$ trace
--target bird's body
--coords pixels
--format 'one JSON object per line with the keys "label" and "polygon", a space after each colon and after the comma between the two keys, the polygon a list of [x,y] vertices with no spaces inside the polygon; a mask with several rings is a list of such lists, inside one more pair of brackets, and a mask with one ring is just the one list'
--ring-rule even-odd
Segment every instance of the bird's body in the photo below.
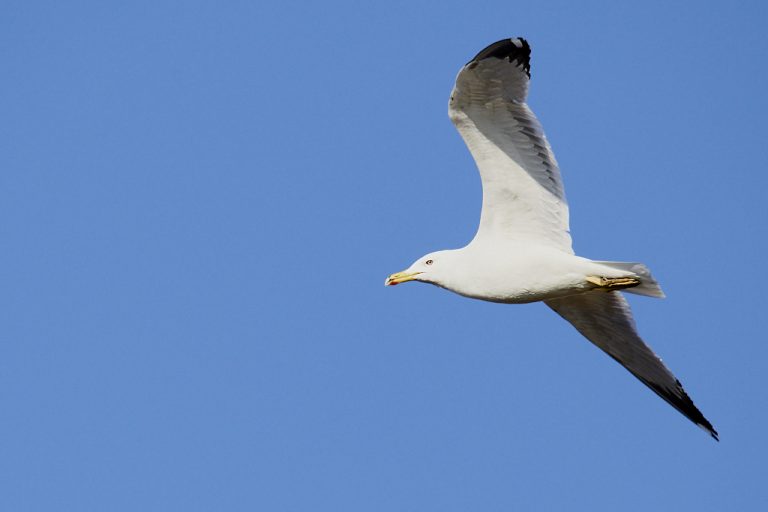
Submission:
{"label": "bird's body", "polygon": [[528,303],[583,293],[597,287],[586,278],[599,275],[610,278],[631,277],[634,273],[608,267],[597,262],[543,245],[528,244],[521,246],[512,242],[489,244],[479,241],[474,241],[462,249],[436,252],[431,256],[434,266],[451,267],[450,274],[433,281],[426,275],[423,280],[470,298],[502,303]]}
{"label": "bird's body", "polygon": [[638,335],[629,307],[619,290],[655,297],[664,297],[660,288],[646,267],[639,263],[595,261],[575,255],[571,243],[568,207],[558,165],[540,124],[526,103],[530,74],[530,48],[523,38],[501,40],[485,48],[461,69],[450,97],[449,115],[476,161],[483,184],[483,203],[479,228],[473,240],[461,249],[438,251],[419,258],[405,271],[391,275],[385,284],[392,285],[414,280],[430,283],[467,297],[499,303],[525,303],[542,301],[674,407],[717,439],[717,432],[695,406],[675,377]]}

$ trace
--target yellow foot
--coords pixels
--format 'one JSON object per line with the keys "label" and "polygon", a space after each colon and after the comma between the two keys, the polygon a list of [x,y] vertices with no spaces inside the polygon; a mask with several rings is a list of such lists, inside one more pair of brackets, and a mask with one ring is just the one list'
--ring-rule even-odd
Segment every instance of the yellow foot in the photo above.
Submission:
{"label": "yellow foot", "polygon": [[635,277],[624,277],[614,278],[598,276],[587,276],[586,281],[593,284],[598,288],[603,289],[608,291],[612,290],[616,290],[638,286],[640,283],[640,279]]}

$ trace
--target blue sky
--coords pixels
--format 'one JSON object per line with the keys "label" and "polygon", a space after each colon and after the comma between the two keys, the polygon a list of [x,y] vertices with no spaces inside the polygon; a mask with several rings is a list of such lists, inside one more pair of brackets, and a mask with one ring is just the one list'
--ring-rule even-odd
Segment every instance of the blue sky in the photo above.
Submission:
{"label": "blue sky", "polygon": [[[267,511],[766,510],[766,324],[763,272],[766,249],[768,138],[765,3],[561,2],[329,2],[5,2],[0,21],[1,59],[0,250],[0,510],[262,510]],[[472,301],[423,284],[384,289],[383,279],[428,251],[463,246],[474,234],[480,208],[480,183],[471,158],[447,117],[447,99],[457,72],[480,48],[503,37],[525,36],[533,47],[530,104],[544,125],[563,171],[577,253],[597,259],[644,261],[669,294],[665,301],[630,297],[641,333],[666,361],[722,436],[719,445],[673,410],[541,304],[509,306]]]}

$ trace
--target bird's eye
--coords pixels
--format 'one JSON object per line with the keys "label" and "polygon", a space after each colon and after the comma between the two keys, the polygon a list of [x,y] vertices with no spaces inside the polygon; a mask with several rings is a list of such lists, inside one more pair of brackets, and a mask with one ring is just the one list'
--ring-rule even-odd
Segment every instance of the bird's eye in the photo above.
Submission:
{"label": "bird's eye", "polygon": [[431,259],[427,260],[426,260],[425,264],[427,265],[431,265],[433,264],[433,260]]}

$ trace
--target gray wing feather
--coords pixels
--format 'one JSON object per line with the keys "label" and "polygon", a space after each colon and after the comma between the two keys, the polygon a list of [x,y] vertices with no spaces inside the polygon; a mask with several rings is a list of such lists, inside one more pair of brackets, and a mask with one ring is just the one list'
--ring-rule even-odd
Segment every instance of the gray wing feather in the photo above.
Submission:
{"label": "gray wing feather", "polygon": [[482,51],[459,72],[449,105],[449,114],[477,163],[483,184],[483,208],[478,236],[486,232],[492,237],[511,236],[550,244],[571,253],[571,240],[569,232],[568,208],[557,162],[538,120],[526,103],[529,80],[529,62],[530,48],[525,40],[517,38],[497,42]]}

